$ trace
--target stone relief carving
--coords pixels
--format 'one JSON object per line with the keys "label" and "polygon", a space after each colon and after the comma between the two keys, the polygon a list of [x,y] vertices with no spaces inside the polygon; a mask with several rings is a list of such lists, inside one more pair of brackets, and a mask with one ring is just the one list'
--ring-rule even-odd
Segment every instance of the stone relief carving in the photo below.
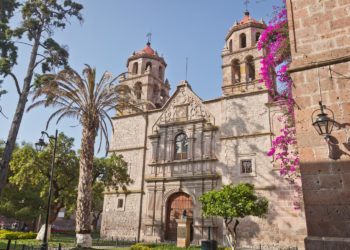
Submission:
{"label": "stone relief carving", "polygon": [[209,113],[209,112],[202,103],[202,102],[188,87],[184,86],[179,88],[178,92],[174,98],[169,105],[161,115],[155,124],[158,125],[175,122],[187,120],[205,119],[209,122],[213,124],[216,122],[212,114]]}

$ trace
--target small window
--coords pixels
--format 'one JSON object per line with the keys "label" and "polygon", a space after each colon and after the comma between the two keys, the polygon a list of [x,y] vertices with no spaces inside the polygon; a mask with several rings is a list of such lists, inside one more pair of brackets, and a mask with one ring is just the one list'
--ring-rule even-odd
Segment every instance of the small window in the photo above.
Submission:
{"label": "small window", "polygon": [[175,139],[175,160],[180,160],[187,159],[188,146],[188,142],[187,137],[185,133],[181,133],[177,135]]}
{"label": "small window", "polygon": [[125,205],[125,197],[121,197],[117,199],[117,205],[116,203],[117,207],[116,210],[119,211],[124,211]]}
{"label": "small window", "polygon": [[256,40],[255,38],[257,44],[258,40],[259,41],[261,33],[259,32],[257,32],[256,35]]}
{"label": "small window", "polygon": [[240,63],[238,59],[234,59],[232,62],[231,70],[232,78],[232,84],[239,83],[241,82],[241,76],[240,67]]}
{"label": "small window", "polygon": [[168,95],[165,89],[162,89],[161,92],[160,96],[162,101],[164,102],[167,98],[168,100]]}
{"label": "small window", "polygon": [[152,63],[151,62],[147,62],[146,65],[145,69],[147,72],[147,70],[151,71],[152,69]]}
{"label": "small window", "polygon": [[123,203],[124,203],[123,199],[118,199],[117,209],[118,208],[119,209],[123,208]]}
{"label": "small window", "polygon": [[133,74],[137,74],[138,72],[138,64],[136,61],[133,65],[132,72]]}
{"label": "small window", "polygon": [[251,56],[247,56],[246,59],[246,80],[247,82],[251,82],[251,81],[255,80],[255,71],[254,58]]}
{"label": "small window", "polygon": [[142,84],[141,82],[137,82],[134,86],[134,94],[135,92],[136,99],[140,100],[142,95]]}
{"label": "small window", "polygon": [[240,48],[246,48],[247,44],[246,41],[246,36],[243,32],[239,37],[240,37]]}
{"label": "small window", "polygon": [[160,65],[159,67],[159,78],[162,79],[163,77],[163,69]]}
{"label": "small window", "polygon": [[232,52],[232,38],[229,42],[229,51]]}
{"label": "small window", "polygon": [[244,174],[249,174],[253,173],[253,169],[252,160],[250,159],[243,159],[245,160],[241,160],[241,173]]}

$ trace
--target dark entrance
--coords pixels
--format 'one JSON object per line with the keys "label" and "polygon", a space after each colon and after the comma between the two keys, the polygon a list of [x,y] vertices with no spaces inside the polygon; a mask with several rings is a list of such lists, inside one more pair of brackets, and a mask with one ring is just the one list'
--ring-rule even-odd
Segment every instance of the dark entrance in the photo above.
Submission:
{"label": "dark entrance", "polygon": [[166,229],[165,240],[174,241],[176,241],[177,237],[177,226],[176,219],[177,219],[181,218],[183,210],[186,209],[187,215],[189,217],[193,217],[193,204],[191,196],[185,193],[181,192],[174,194],[170,196],[167,203],[166,218]]}

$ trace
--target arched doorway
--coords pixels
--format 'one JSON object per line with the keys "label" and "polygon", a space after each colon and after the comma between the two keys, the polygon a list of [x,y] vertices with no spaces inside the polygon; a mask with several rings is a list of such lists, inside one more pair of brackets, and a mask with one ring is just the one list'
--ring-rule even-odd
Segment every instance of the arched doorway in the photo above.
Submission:
{"label": "arched doorway", "polygon": [[177,226],[176,219],[177,219],[181,218],[183,210],[186,209],[187,215],[187,217],[193,217],[193,202],[191,196],[183,192],[179,192],[170,196],[167,203],[166,216],[166,225],[165,240],[176,241],[177,237]]}

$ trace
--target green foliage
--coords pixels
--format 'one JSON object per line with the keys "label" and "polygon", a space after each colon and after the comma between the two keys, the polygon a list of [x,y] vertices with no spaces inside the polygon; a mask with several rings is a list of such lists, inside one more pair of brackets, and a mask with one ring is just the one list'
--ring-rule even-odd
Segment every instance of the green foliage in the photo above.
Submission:
{"label": "green foliage", "polygon": [[92,199],[92,222],[94,229],[96,229],[99,217],[101,215],[103,208],[103,201],[104,197],[103,192],[106,187],[108,189],[113,188],[117,191],[120,187],[124,190],[128,189],[126,187],[133,182],[128,173],[128,164],[124,160],[122,155],[113,154],[107,158],[94,158],[93,167],[93,176]]}
{"label": "green foliage", "polygon": [[9,240],[9,239],[13,240],[18,239],[35,239],[37,235],[36,233],[32,232],[16,232],[5,230],[0,230],[0,239],[4,239]]}
{"label": "green foliage", "polygon": [[[10,218],[14,218],[21,221],[31,220],[38,217],[40,213],[44,213],[46,208],[48,192],[51,161],[53,150],[54,142],[50,141],[49,145],[41,152],[37,152],[31,144],[24,144],[15,150],[10,166],[10,174],[8,187],[6,187],[0,200],[0,214]],[[75,211],[76,205],[77,187],[79,172],[79,157],[73,149],[74,143],[74,139],[66,136],[61,132],[58,137],[53,183],[53,187],[51,205],[51,216],[50,221],[54,220],[60,208],[65,207],[68,215]],[[93,177],[92,210],[97,221],[102,211],[103,205],[103,191],[107,186],[111,186],[115,188],[121,187],[124,189],[133,181],[128,174],[127,164],[122,157],[113,154],[110,158],[94,158]],[[0,142],[0,153],[4,147]]]}
{"label": "green foliage", "polygon": [[[260,217],[267,213],[268,205],[267,198],[259,197],[255,194],[253,185],[248,183],[241,183],[235,186],[231,184],[231,185],[222,186],[222,189],[210,191],[202,195],[199,200],[201,201],[203,214],[205,217],[214,216],[224,217],[224,224],[227,232],[226,236],[232,250],[236,249],[237,243],[237,227],[239,223],[238,218],[243,218],[251,215]],[[232,230],[230,225],[234,218],[236,218],[235,223]]]}
{"label": "green foliage", "polygon": [[136,244],[131,246],[130,250],[150,250],[153,249],[147,246],[142,243],[138,243]]}
{"label": "green foliage", "polygon": [[[22,198],[22,202],[25,207],[20,210],[15,209],[16,213],[13,217],[10,213],[6,215],[22,220],[26,217],[20,214],[32,214],[37,217],[38,212],[45,210],[45,205],[47,202],[49,183],[51,159],[53,148],[53,142],[51,142],[45,150],[41,152],[37,152],[31,144],[26,144],[14,152],[12,160],[10,164],[10,172],[9,183],[11,187],[18,191],[17,194]],[[67,137],[62,132],[58,138],[53,185],[51,207],[51,214],[50,223],[55,219],[59,210],[64,207],[69,208],[75,203],[79,161],[75,151],[72,149],[74,140],[75,139]],[[7,200],[1,200],[0,204],[0,208],[3,207],[11,212],[11,203],[14,208],[18,208],[18,202],[12,191],[7,196]]]}
{"label": "green foliage", "polygon": [[134,182],[130,177],[128,173],[128,163],[124,161],[123,156],[121,155],[116,155],[114,152],[110,157],[106,158],[95,158],[94,161],[93,171],[94,179],[99,181],[103,183],[105,187],[109,188],[113,188],[117,190],[121,187],[121,188],[125,190],[127,185],[128,185]]}
{"label": "green foliage", "polygon": [[40,186],[25,185],[23,189],[19,189],[16,185],[8,184],[4,190],[0,202],[0,214],[1,214],[9,218],[13,218],[17,220],[24,221],[29,221],[34,219],[38,217],[40,213],[43,213],[42,208],[44,207],[44,203],[40,196]]}
{"label": "green foliage", "polygon": [[132,245],[130,249],[131,250],[177,250],[186,249],[191,250],[200,249],[200,247],[191,246],[187,248],[180,248],[175,246],[177,245],[169,244],[164,244],[146,243],[137,243],[133,245]]}
{"label": "green foliage", "polygon": [[[48,194],[50,174],[51,158],[53,151],[54,144],[52,140],[42,152],[36,152],[32,145],[27,144],[14,152],[12,160],[10,164],[10,169],[12,173],[8,181],[20,190],[24,190],[25,186],[39,187],[39,193],[36,194],[46,203],[46,201]],[[51,208],[51,213],[52,217],[50,221],[53,221],[60,209],[64,207],[68,208],[73,205],[76,197],[76,191],[79,167],[79,160],[73,148],[74,139],[67,137],[62,133],[58,136],[55,166],[53,178]]]}
{"label": "green foliage", "polygon": [[254,192],[254,185],[246,183],[242,183],[235,186],[233,185],[229,185],[223,186],[222,190],[216,190],[210,191],[204,194],[199,198],[202,203],[203,216],[207,217],[212,216],[217,216],[225,218],[223,219],[238,218],[242,218],[249,215],[258,216],[262,216],[267,213],[268,203],[267,198],[259,198]]}
{"label": "green foliage", "polygon": [[[1,54],[0,63],[0,75],[6,76],[12,72],[13,66],[17,63],[18,49],[16,44],[16,40],[21,39],[23,35],[27,35],[27,40],[40,39],[43,37],[51,37],[41,42],[42,54],[44,57],[42,63],[42,68],[43,72],[49,71],[54,67],[67,65],[68,52],[51,38],[55,29],[64,29],[70,17],[75,17],[82,22],[81,10],[83,6],[70,0],[58,1],[60,0],[37,0],[25,1],[21,3],[17,0],[3,0],[0,4],[0,11],[1,15],[0,22],[0,50]],[[18,9],[22,12],[22,21],[19,26],[15,27],[10,25],[11,18]]]}

